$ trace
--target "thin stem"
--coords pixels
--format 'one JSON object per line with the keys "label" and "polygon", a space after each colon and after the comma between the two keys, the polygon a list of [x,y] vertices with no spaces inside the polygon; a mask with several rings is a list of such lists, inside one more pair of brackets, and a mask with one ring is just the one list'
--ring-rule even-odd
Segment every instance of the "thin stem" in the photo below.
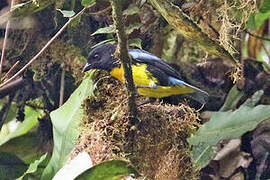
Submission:
{"label": "thin stem", "polygon": [[10,76],[9,75],[15,68],[19,63],[19,61],[17,61],[9,70],[5,75],[2,79],[1,77],[1,81],[3,81],[7,78],[6,77]]}
{"label": "thin stem", "polygon": [[65,71],[63,68],[61,75],[61,83],[60,88],[59,103],[59,107],[63,104],[64,90],[64,84],[65,78],[64,80],[65,75]]}
{"label": "thin stem", "polygon": [[[0,65],[0,81],[1,83],[2,72],[4,61],[5,50],[6,48],[8,37],[10,25],[10,21],[8,21],[6,25],[6,29],[3,43],[1,58]],[[14,4],[14,0],[11,1],[10,9],[12,8]]]}
{"label": "thin stem", "polygon": [[128,52],[127,37],[125,33],[124,26],[124,21],[122,15],[123,11],[122,10],[122,0],[111,0],[112,10],[112,14],[115,26],[116,26],[116,31],[118,39],[118,44],[117,49],[115,55],[121,62],[123,66],[124,72],[125,82],[128,92],[128,104],[130,115],[131,116],[130,121],[131,125],[135,125],[137,121],[137,106],[135,100],[136,93],[133,79],[132,75],[132,71],[130,59]]}
{"label": "thin stem", "polygon": [[270,54],[267,49],[265,45],[264,44],[263,42],[262,44],[263,48],[267,56],[268,56],[268,60],[270,61]]}
{"label": "thin stem", "polygon": [[103,14],[112,9],[112,8],[113,7],[109,6],[104,9],[97,12],[93,12],[87,14],[91,15],[99,15]]}
{"label": "thin stem", "polygon": [[6,85],[12,81],[16,78],[22,73],[37,59],[48,47],[65,29],[71,22],[73,20],[79,16],[87,9],[93,6],[92,4],[91,6],[87,7],[85,7],[78,13],[72,17],[69,18],[69,19],[61,29],[50,39],[47,43],[33,58],[21,69],[14,75],[9,79],[0,85],[0,88]]}
{"label": "thin stem", "polygon": [[262,45],[262,46],[264,50],[268,57],[268,62],[264,61],[262,61],[265,66],[269,71],[270,69],[269,63],[270,61],[270,54],[265,45],[264,44],[263,42]]}
{"label": "thin stem", "polygon": [[268,38],[264,38],[266,37],[259,36],[250,32],[246,30],[246,34],[247,33],[251,36],[255,37],[255,38],[267,41],[270,41],[270,39]]}

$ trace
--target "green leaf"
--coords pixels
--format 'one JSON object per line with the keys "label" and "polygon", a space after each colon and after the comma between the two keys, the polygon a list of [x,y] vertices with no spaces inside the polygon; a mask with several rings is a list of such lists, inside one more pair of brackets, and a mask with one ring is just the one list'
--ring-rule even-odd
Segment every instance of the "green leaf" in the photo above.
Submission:
{"label": "green leaf", "polygon": [[139,9],[140,10],[135,4],[135,6],[127,8],[127,9],[123,11],[123,15],[131,15],[139,13]]}
{"label": "green leaf", "polygon": [[270,12],[266,12],[268,13],[258,13],[250,16],[249,19],[247,23],[247,28],[248,28],[252,30],[256,30],[263,25],[264,21],[270,17]]}
{"label": "green leaf", "polygon": [[[211,160],[212,154],[208,154],[214,152],[207,150],[217,144],[220,140],[225,139],[229,139],[238,138],[242,136],[243,134],[256,128],[259,123],[265,120],[270,118],[270,105],[259,105],[254,107],[255,101],[256,103],[263,93],[259,90],[252,98],[252,99],[243,104],[240,108],[232,112],[217,112],[213,114],[209,122],[205,123],[201,128],[189,138],[188,137],[188,142],[192,145],[194,149],[192,153],[193,159],[200,163],[195,164],[198,167],[202,167],[208,163]],[[206,149],[198,149],[203,144]],[[202,154],[197,152],[209,152]],[[200,161],[197,159],[204,159],[204,161]],[[193,153],[196,152],[196,154]]]}
{"label": "green leaf", "polygon": [[36,132],[29,132],[26,134],[12,139],[6,143],[1,146],[1,151],[6,152],[14,153],[15,154],[27,164],[29,164],[40,157],[43,153],[40,152],[40,147],[36,144],[40,143],[38,137],[36,136],[38,136]]}
{"label": "green leaf", "polygon": [[107,43],[115,43],[115,39],[108,39],[103,41],[102,41],[98,43],[91,47],[92,49],[100,45]]}
{"label": "green leaf", "polygon": [[130,165],[127,161],[117,160],[113,160],[105,162],[104,162],[97,165],[91,168],[83,173],[74,180],[117,180],[124,177],[131,175],[139,176],[138,172],[132,167]]}
{"label": "green leaf", "polygon": [[140,8],[145,4],[147,0],[141,0],[140,3]]}
{"label": "green leaf", "polygon": [[79,24],[81,21],[81,17],[83,16],[79,16],[72,20],[71,24],[70,22],[70,27],[74,27],[78,25],[76,24]]}
{"label": "green leaf", "polygon": [[16,180],[23,180],[24,177],[28,174],[30,174],[36,172],[38,167],[41,162],[43,162],[47,155],[48,154],[45,154],[41,156],[39,160],[37,160],[30,164],[30,165],[25,173],[19,178]]}
{"label": "green leaf", "polygon": [[38,118],[42,116],[44,112],[41,110],[35,110],[28,106],[25,106],[25,118],[23,122],[19,123],[19,124],[16,129],[5,136],[1,136],[0,141],[0,146],[2,145],[11,139],[25,134],[30,130],[36,125],[38,124]]}
{"label": "green leaf", "polygon": [[53,179],[57,180],[57,179],[61,180],[62,179],[74,179],[85,171],[94,166],[90,156],[87,152],[82,151],[82,152],[79,153],[69,161],[69,163],[64,165],[56,174],[53,178]]}
{"label": "green leaf", "polygon": [[110,26],[102,28],[99,28],[98,30],[91,34],[91,36],[99,34],[106,34],[115,33],[116,30],[115,25],[110,25]]}
{"label": "green leaf", "polygon": [[270,11],[270,1],[269,0],[266,0],[262,1],[263,3],[262,5],[259,1],[258,3],[259,11],[261,13],[265,13],[269,11]]}
{"label": "green leaf", "polygon": [[4,152],[0,152],[0,179],[6,180],[15,179],[21,176],[27,169],[27,165],[20,159],[16,156],[12,154]]}
{"label": "green leaf", "polygon": [[212,158],[214,158],[215,154],[212,148],[214,147],[201,143],[197,144],[199,145],[195,145],[192,147],[191,158],[193,163],[193,167],[198,170],[199,170],[207,165]]}
{"label": "green leaf", "polygon": [[142,40],[139,38],[136,38],[128,40],[129,47],[130,46],[132,46],[142,49],[142,44],[141,46]]}
{"label": "green leaf", "polygon": [[236,85],[234,85],[228,94],[224,104],[221,108],[220,111],[226,111],[231,110],[235,108],[236,108],[237,105],[239,101],[244,95],[244,93],[243,92],[238,90]]}
{"label": "green leaf", "polygon": [[63,17],[71,17],[75,15],[75,12],[74,11],[70,11],[58,9],[57,10],[62,13]]}
{"label": "green leaf", "polygon": [[252,30],[256,30],[263,25],[264,21],[270,17],[270,1],[268,0],[264,0],[262,5],[259,1],[258,4],[259,12],[254,14],[250,16],[247,23],[247,27]]}
{"label": "green leaf", "polygon": [[81,107],[82,103],[87,96],[93,95],[93,83],[91,77],[92,73],[86,78],[85,78],[81,84],[70,97],[66,103],[62,106],[50,114],[52,120],[53,128],[53,133],[54,145],[53,154],[51,159],[48,165],[44,171],[42,175],[43,180],[51,179],[56,173],[66,162],[68,156],[70,152],[74,147],[77,139],[80,133],[78,128],[81,120],[83,116],[83,110]]}
{"label": "green leaf", "polygon": [[174,59],[177,59],[177,51],[180,50],[176,47],[178,47],[177,43],[179,43],[179,32],[176,31],[171,28],[173,27],[169,25],[164,28],[163,29],[164,33],[162,51],[162,59],[168,60],[166,61],[168,62],[173,63],[175,62],[169,62],[171,61]]}
{"label": "green leaf", "polygon": [[82,6],[87,7],[95,3],[97,1],[95,0],[82,0],[81,2]]}
{"label": "green leaf", "polygon": [[125,31],[127,35],[131,34],[134,30],[138,29],[143,25],[140,23],[136,23],[132,24],[125,28]]}

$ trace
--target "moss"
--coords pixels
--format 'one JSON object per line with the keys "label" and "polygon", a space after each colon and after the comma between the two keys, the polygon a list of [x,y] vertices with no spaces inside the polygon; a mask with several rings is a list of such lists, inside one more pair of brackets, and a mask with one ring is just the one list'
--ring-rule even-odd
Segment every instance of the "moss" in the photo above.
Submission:
{"label": "moss", "polygon": [[[139,107],[139,111],[138,115],[139,123],[135,126],[130,126],[129,121],[128,106],[127,108],[128,100],[126,90],[120,82],[103,73],[103,76],[96,81],[97,88],[96,97],[92,97],[85,100],[84,105],[85,115],[81,127],[82,133],[79,142],[71,156],[81,151],[85,151],[89,153],[94,163],[99,163],[105,160],[119,158],[124,158],[129,160],[139,171],[142,175],[150,179],[196,179],[197,173],[193,170],[189,155],[190,149],[186,139],[194,130],[198,125],[198,113],[188,106],[183,104],[176,106],[165,104],[161,102],[157,102]],[[137,103],[143,102],[147,99],[143,97],[137,97]]]}
{"label": "moss", "polygon": [[[34,80],[38,80],[42,79],[47,72],[48,67],[51,67],[51,64],[58,63],[56,64],[61,64],[62,68],[66,71],[69,71],[73,73],[73,77],[78,81],[82,80],[83,75],[82,70],[82,65],[86,60],[81,54],[81,52],[79,48],[75,47],[75,46],[60,40],[57,40],[52,43],[32,66],[31,65],[32,69],[35,73]],[[40,45],[40,49],[44,46],[47,41],[43,41]]]}

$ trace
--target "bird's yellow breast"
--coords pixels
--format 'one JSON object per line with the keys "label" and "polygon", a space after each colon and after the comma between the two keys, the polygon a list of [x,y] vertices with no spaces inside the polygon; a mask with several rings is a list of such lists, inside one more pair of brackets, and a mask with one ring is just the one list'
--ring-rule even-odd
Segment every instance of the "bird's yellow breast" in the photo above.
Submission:
{"label": "bird's yellow breast", "polygon": [[[132,69],[134,84],[137,85],[141,85],[148,86],[158,82],[156,78],[152,77],[148,74],[147,73],[148,71],[146,69],[146,64],[139,64],[137,65],[132,65]],[[118,79],[122,82],[124,82],[124,73],[122,65],[121,66],[121,67],[114,68],[110,73],[112,76]]]}
{"label": "bird's yellow breast", "polygon": [[[185,94],[194,92],[194,90],[193,89],[189,87],[184,85],[180,86],[162,86],[158,85],[158,80],[154,77],[152,76],[150,72],[148,72],[146,68],[146,64],[139,64],[137,65],[132,65],[132,69],[134,84],[136,85],[151,86],[155,84],[157,85],[157,87],[153,89],[154,88],[138,88],[138,92],[139,94],[144,96],[158,98],[167,97],[173,95],[181,94]],[[110,73],[112,76],[118,79],[122,82],[124,82],[124,73],[122,65],[121,66],[113,69]]]}

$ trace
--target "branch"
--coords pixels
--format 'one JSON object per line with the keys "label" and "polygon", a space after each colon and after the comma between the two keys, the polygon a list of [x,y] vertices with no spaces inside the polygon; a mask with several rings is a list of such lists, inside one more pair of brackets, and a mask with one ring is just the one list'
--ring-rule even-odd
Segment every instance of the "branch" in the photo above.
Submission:
{"label": "branch", "polygon": [[168,22],[170,24],[184,36],[187,38],[197,42],[200,47],[207,52],[224,58],[224,59],[229,61],[234,64],[236,64],[236,61],[232,55],[223,47],[216,41],[210,38],[207,34],[203,32],[199,26],[195,23],[179,8],[167,0],[150,0],[151,4],[155,7]]}
{"label": "branch", "polygon": [[64,90],[65,86],[64,87],[65,83],[65,71],[62,67],[61,80],[60,88],[59,101],[59,107],[63,105],[64,94]]}
{"label": "branch", "polygon": [[132,70],[130,60],[130,58],[128,54],[127,43],[127,37],[125,33],[124,26],[124,21],[122,17],[122,0],[111,0],[112,10],[112,14],[115,26],[116,26],[116,31],[118,39],[118,45],[116,50],[115,55],[121,62],[123,66],[124,72],[125,82],[128,92],[129,101],[128,102],[129,111],[131,116],[131,125],[135,125],[137,120],[137,106],[135,101],[135,97],[136,93],[133,79],[132,74]]}
{"label": "branch", "polygon": [[18,90],[24,87],[25,87],[25,86],[27,83],[28,82],[27,79],[26,79],[22,77],[10,83],[4,87],[2,88],[0,88],[0,99],[6,96],[14,93]]}
{"label": "branch", "polygon": [[9,79],[1,84],[0,83],[0,88],[6,85],[12,81],[25,71],[37,58],[41,55],[54,40],[59,36],[72,21],[73,20],[79,16],[88,8],[92,7],[93,6],[88,6],[90,7],[84,8],[78,13],[72,17],[69,18],[69,19],[61,29],[50,39],[47,43],[33,58],[21,69],[14,75]]}
{"label": "branch", "polygon": [[[1,58],[0,65],[0,82],[2,82],[2,70],[4,62],[5,49],[6,47],[8,36],[10,25],[10,21],[8,21],[6,25],[6,29],[3,43]],[[10,6],[10,8],[12,8],[14,4],[14,0],[12,0]]]}
{"label": "branch", "polygon": [[10,11],[0,16],[0,24],[2,24],[13,18],[25,17],[32,14],[42,10],[55,2],[55,0],[47,0],[37,1],[33,0],[24,3],[18,4],[18,6]]}
{"label": "branch", "polygon": [[259,36],[250,32],[247,30],[244,31],[247,33],[251,36],[255,37],[255,38],[267,41],[270,41],[270,39],[268,38],[264,38],[266,37]]}

